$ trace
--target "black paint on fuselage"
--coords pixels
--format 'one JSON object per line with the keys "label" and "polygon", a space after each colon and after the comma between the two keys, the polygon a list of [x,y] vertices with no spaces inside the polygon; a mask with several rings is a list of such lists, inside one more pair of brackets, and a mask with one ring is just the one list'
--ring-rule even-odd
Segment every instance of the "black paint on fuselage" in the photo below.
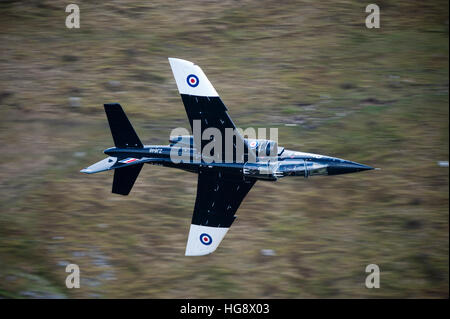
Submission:
{"label": "black paint on fuselage", "polygon": [[[308,177],[314,175],[337,175],[357,172],[374,169],[372,167],[354,162],[333,157],[314,154],[297,152],[286,150],[280,155],[276,157],[263,157],[257,158],[257,163],[242,163],[208,162],[199,156],[195,149],[191,148],[184,148],[169,146],[150,146],[146,145],[142,148],[118,148],[114,147],[106,149],[104,153],[110,156],[116,157],[120,159],[131,157],[141,159],[148,159],[148,164],[159,165],[176,168],[195,173],[199,173],[199,169],[218,170],[234,175],[241,176],[246,179],[269,180],[277,180],[277,178],[287,176],[301,176]],[[187,154],[184,160],[178,163],[171,160],[171,152]]]}

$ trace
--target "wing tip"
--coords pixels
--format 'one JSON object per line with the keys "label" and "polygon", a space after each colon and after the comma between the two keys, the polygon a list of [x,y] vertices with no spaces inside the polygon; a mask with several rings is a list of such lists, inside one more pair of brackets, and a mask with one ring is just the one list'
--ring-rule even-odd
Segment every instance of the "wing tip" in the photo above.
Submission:
{"label": "wing tip", "polygon": [[200,67],[192,62],[182,59],[169,57],[168,59],[180,94],[184,94],[196,96],[206,96],[217,97],[219,96],[217,92]]}
{"label": "wing tip", "polygon": [[185,256],[201,256],[208,255],[214,252],[220,244],[222,240],[225,236],[229,229],[228,227],[214,227],[201,225],[191,224],[187,243],[185,252]]}
{"label": "wing tip", "polygon": [[186,249],[185,254],[185,256],[191,257],[198,256],[204,256],[212,254],[216,249],[217,248],[213,248],[215,249],[207,252],[188,252]]}
{"label": "wing tip", "polygon": [[177,65],[191,66],[196,65],[193,62],[186,60],[178,58],[170,57],[168,59],[172,67],[173,67]]}

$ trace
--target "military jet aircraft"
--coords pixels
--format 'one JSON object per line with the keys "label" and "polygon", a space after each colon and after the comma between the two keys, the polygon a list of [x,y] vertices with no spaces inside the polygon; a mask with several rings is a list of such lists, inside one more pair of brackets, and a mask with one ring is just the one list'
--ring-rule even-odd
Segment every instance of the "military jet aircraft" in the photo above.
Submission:
{"label": "military jet aircraft", "polygon": [[[80,171],[90,174],[114,169],[112,192],[117,194],[128,195],[145,163],[177,168],[198,174],[197,195],[185,253],[186,256],[197,256],[210,254],[216,250],[235,219],[235,214],[241,203],[256,181],[274,181],[286,176],[302,176],[306,178],[315,175],[337,175],[374,169],[369,166],[329,156],[293,151],[279,147],[274,140],[246,139],[238,132],[218,94],[200,67],[188,61],[174,58],[168,58],[192,129],[196,121],[200,121],[202,134],[209,128],[217,128],[225,142],[226,130],[231,128],[235,132],[231,152],[235,152],[238,144],[244,146],[243,158],[233,155],[232,160],[227,162],[206,160],[200,151],[209,140],[196,142],[192,135],[174,136],[169,137],[170,145],[143,145],[124,112],[120,104],[105,104],[104,106],[115,146],[103,151],[109,157]],[[187,159],[176,162],[171,157],[175,154],[187,154]]]}

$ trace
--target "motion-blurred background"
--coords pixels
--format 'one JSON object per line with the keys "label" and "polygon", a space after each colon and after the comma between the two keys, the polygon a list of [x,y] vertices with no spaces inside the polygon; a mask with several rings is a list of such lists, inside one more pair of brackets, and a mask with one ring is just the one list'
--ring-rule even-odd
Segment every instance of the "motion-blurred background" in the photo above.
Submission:
{"label": "motion-blurred background", "polygon": [[[376,1],[381,10],[381,29],[365,28],[365,8],[371,1],[342,0],[336,1],[47,1],[0,1],[0,297],[37,298],[109,297],[154,298],[297,298],[448,297],[449,218],[448,121],[448,1]],[[183,256],[196,193],[197,175],[160,167],[145,166],[129,197],[111,194],[112,172],[86,176],[78,170],[105,157],[101,150],[113,146],[102,103],[120,102],[145,144],[167,144],[172,127],[190,127],[166,57],[185,58],[201,66],[221,96],[238,127],[279,127],[279,144],[290,149],[332,155],[378,167],[383,170],[334,177],[292,178],[273,183],[258,182],[239,209],[236,222],[214,255],[196,258]],[[81,266],[81,289],[66,289],[65,266],[71,262]],[[80,5],[81,29],[67,29],[65,8],[70,2]],[[366,266],[373,263],[381,268],[381,289],[365,288]]]}

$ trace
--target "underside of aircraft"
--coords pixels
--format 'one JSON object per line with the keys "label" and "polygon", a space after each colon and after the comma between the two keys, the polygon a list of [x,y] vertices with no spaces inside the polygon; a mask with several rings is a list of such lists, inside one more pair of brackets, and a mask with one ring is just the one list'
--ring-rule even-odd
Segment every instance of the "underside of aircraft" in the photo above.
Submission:
{"label": "underside of aircraft", "polygon": [[[170,136],[169,145],[143,145],[120,105],[116,103],[104,105],[115,146],[104,150],[108,157],[80,171],[89,174],[110,170],[114,170],[112,192],[121,195],[128,195],[145,163],[181,169],[198,174],[197,195],[185,253],[188,256],[206,255],[215,251],[236,218],[235,214],[245,197],[257,180],[274,181],[287,176],[302,176],[306,178],[315,175],[335,175],[370,170],[372,167],[334,157],[316,154],[292,151],[279,147],[276,141],[245,138],[240,134],[228,113],[227,109],[214,88],[200,67],[188,61],[169,57],[170,64],[194,135]],[[205,135],[208,129],[215,129],[218,134],[213,137],[216,147],[205,155],[202,151],[211,143],[211,139],[196,138],[195,129],[196,121],[200,124],[200,137]],[[228,161],[224,160],[226,156],[222,156],[217,160],[217,153],[229,155]],[[231,140],[227,139],[229,128],[234,132]],[[174,161],[174,155],[180,156],[181,160]]]}

